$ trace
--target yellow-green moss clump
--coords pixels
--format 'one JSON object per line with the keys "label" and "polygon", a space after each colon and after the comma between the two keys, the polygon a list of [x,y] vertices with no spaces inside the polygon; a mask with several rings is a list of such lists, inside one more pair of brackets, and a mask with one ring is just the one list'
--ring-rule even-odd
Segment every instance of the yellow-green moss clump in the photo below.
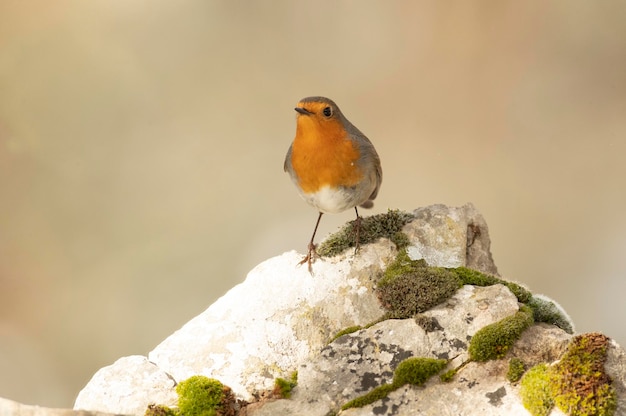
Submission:
{"label": "yellow-green moss clump", "polygon": [[521,380],[520,385],[520,394],[523,406],[534,416],[547,416],[551,411],[554,405],[554,400],[551,393],[549,367],[546,363],[541,363],[528,370]]}
{"label": "yellow-green moss clump", "polygon": [[460,279],[463,285],[488,286],[499,284],[505,285],[517,298],[519,302],[524,303],[528,302],[532,295],[528,290],[517,284],[489,275],[464,267],[457,267],[459,268],[449,269],[454,272]]}
{"label": "yellow-green moss clump", "polygon": [[562,329],[568,333],[573,335],[573,326],[570,319],[554,302],[538,296],[532,296],[527,304],[533,309],[534,318],[535,322],[542,322],[554,325]]}
{"label": "yellow-green moss clump", "polygon": [[189,378],[179,383],[176,387],[176,391],[179,397],[178,402],[179,414],[186,416],[212,416],[217,414],[216,411],[222,402],[224,395],[224,385],[216,379],[212,379],[201,375],[197,375]]}
{"label": "yellow-green moss clump", "polygon": [[514,357],[509,360],[509,368],[507,374],[507,378],[510,382],[514,383],[520,380],[525,371],[525,367],[524,363],[521,359]]}
{"label": "yellow-green moss clump", "polygon": [[[379,214],[367,217],[362,217],[359,235],[359,244],[362,245],[373,242],[382,237],[390,239],[398,248],[406,247],[409,243],[408,237],[401,231],[404,226],[415,218],[413,214],[397,210],[390,210],[385,214]],[[337,232],[333,234],[323,241],[317,249],[319,256],[334,256],[339,254],[355,245],[355,220],[350,222]]]}
{"label": "yellow-green moss clump", "polygon": [[387,268],[377,284],[376,293],[382,305],[388,312],[388,318],[408,318],[427,310],[441,303],[453,295],[461,286],[461,281],[448,269],[428,266],[424,260],[412,260],[404,249],[399,251],[396,258]]}
{"label": "yellow-green moss clump", "polygon": [[297,380],[298,372],[294,371],[291,375],[289,380],[284,379],[280,378],[275,379],[274,387],[273,391],[274,395],[278,397],[287,399],[291,397],[292,390],[297,386]]}
{"label": "yellow-green moss clump", "polygon": [[610,377],[605,373],[604,367],[606,359],[606,352],[609,340],[606,336],[598,333],[591,333],[577,336],[573,338],[566,352],[558,363],[552,366],[542,363],[530,369],[522,378],[520,393],[524,406],[534,416],[547,416],[555,405],[566,414],[574,416],[610,416],[615,413],[617,405],[617,399],[615,390],[612,386]]}
{"label": "yellow-green moss clump", "polygon": [[471,361],[485,361],[503,358],[514,343],[520,337],[523,332],[533,324],[533,312],[528,306],[522,305],[518,312],[495,323],[486,326],[477,331],[470,341],[468,350]]}
{"label": "yellow-green moss clump", "polygon": [[413,357],[405,360],[400,363],[394,372],[393,382],[389,384],[384,384],[377,387],[364,395],[350,401],[342,406],[342,410],[358,407],[362,407],[384,398],[391,392],[401,387],[406,384],[421,386],[431,377],[439,372],[447,365],[447,361],[438,359]]}
{"label": "yellow-green moss clump", "polygon": [[564,412],[573,416],[592,415],[602,416],[614,414],[617,406],[616,392],[611,385],[612,381],[604,369],[609,338],[602,334],[596,333],[590,333],[574,337],[560,361],[552,367],[553,371],[552,384],[555,404]]}
{"label": "yellow-green moss clump", "polygon": [[189,378],[179,383],[176,387],[176,391],[178,395],[178,409],[172,409],[166,406],[158,405],[150,405],[146,411],[144,416],[217,416],[226,414],[223,409],[230,401],[235,402],[236,400],[229,387],[225,386],[217,380],[198,375]]}

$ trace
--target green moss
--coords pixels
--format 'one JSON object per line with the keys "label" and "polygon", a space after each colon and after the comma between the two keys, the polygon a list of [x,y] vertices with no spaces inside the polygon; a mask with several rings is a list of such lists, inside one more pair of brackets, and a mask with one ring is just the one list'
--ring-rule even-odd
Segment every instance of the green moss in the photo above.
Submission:
{"label": "green moss", "polygon": [[398,384],[401,386],[405,384],[417,385],[419,386],[423,384],[432,376],[440,372],[447,364],[447,360],[428,358],[415,357],[413,358],[408,358],[400,363],[394,372],[394,384]]}
{"label": "green moss", "polygon": [[358,326],[351,326],[344,329],[340,331],[332,337],[329,343],[331,343],[340,337],[357,331],[363,329],[363,327],[356,325]]}
{"label": "green moss", "polygon": [[351,408],[357,408],[362,407],[375,402],[384,398],[391,392],[397,389],[400,386],[396,386],[393,384],[384,384],[375,388],[369,392],[350,401],[343,405],[340,409],[345,410]]}
{"label": "green moss", "polygon": [[[359,238],[359,244],[362,245],[373,242],[382,237],[390,239],[399,248],[406,247],[409,243],[408,237],[401,231],[404,226],[415,218],[411,213],[404,212],[397,210],[390,210],[385,214],[379,214],[368,217],[362,217]],[[322,256],[334,256],[339,254],[351,247],[354,247],[355,241],[355,220],[350,222],[337,232],[333,234],[323,241],[317,249],[318,254]]]}
{"label": "green moss", "polygon": [[443,382],[447,382],[445,383],[452,381],[455,376],[459,370],[459,368],[454,368],[444,373],[440,376],[440,380]]}
{"label": "green moss", "polygon": [[464,267],[458,267],[450,270],[454,272],[460,279],[464,285],[489,286],[497,284],[501,284],[507,286],[512,293],[516,296],[519,302],[526,303],[529,301],[532,295],[528,290],[517,284],[489,275]]}
{"label": "green moss", "polygon": [[276,378],[274,385],[274,389],[273,391],[276,396],[287,399],[291,397],[291,393],[293,388],[297,386],[297,375],[299,374],[295,370],[291,375],[289,380],[281,378]]}
{"label": "green moss", "polygon": [[146,416],[176,416],[178,415],[177,411],[166,406],[162,405],[158,405],[150,404],[143,415]]}
{"label": "green moss", "polygon": [[554,302],[539,296],[532,296],[528,302],[528,306],[532,308],[535,322],[542,322],[554,325],[562,329],[571,335],[573,332],[573,327],[570,319]]}
{"label": "green moss", "polygon": [[555,405],[566,414],[573,416],[610,416],[616,413],[617,401],[616,393],[611,384],[611,379],[605,372],[606,351],[609,340],[606,336],[596,333],[578,335],[572,339],[566,352],[558,363],[549,367],[545,362],[532,368],[522,377],[521,382],[520,394],[524,405],[533,416],[547,416]]}
{"label": "green moss", "polygon": [[609,338],[599,333],[591,333],[577,336],[573,338],[566,352],[559,362],[552,367],[552,391],[556,406],[564,412],[573,416],[592,415],[602,416],[614,414],[617,406],[616,392],[611,385],[611,380],[604,369]]}
{"label": "green moss", "polygon": [[388,312],[388,318],[408,318],[416,314],[427,310],[443,302],[455,293],[462,284],[454,273],[445,268],[429,267],[424,260],[412,260],[404,249],[399,251],[395,259],[387,268],[377,284],[376,293],[382,305]]}
{"label": "green moss", "polygon": [[486,326],[477,331],[470,341],[468,352],[472,361],[485,361],[502,358],[514,343],[520,336],[522,332],[533,324],[533,313],[531,309],[524,305],[516,313],[497,322]]}
{"label": "green moss", "polygon": [[509,368],[507,374],[507,378],[510,382],[514,383],[520,380],[525,371],[525,367],[524,363],[521,359],[514,357],[509,360]]}
{"label": "green moss", "polygon": [[528,370],[521,379],[520,386],[520,394],[523,406],[534,416],[547,416],[551,411],[554,406],[554,400],[552,396],[550,383],[551,379],[549,368],[546,363],[541,363]]}
{"label": "green moss", "polygon": [[400,363],[394,372],[393,382],[388,384],[384,384],[375,388],[369,392],[350,401],[343,405],[340,409],[345,410],[351,408],[362,407],[384,398],[391,392],[401,387],[406,384],[417,385],[422,385],[431,377],[442,370],[447,364],[447,360],[417,357],[413,357],[405,360]]}
{"label": "green moss", "polygon": [[179,397],[178,402],[179,414],[186,416],[214,416],[224,397],[223,392],[225,386],[217,380],[198,375],[189,378],[179,383],[176,387],[176,391]]}

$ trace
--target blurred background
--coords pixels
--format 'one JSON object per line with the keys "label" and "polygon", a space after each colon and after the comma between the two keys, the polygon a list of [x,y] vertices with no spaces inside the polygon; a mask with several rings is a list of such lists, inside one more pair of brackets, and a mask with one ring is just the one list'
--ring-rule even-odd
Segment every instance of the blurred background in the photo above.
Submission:
{"label": "blurred background", "polygon": [[[317,213],[300,199],[283,168],[283,157],[295,133],[295,103],[307,95],[325,95],[335,100],[349,119],[373,141],[383,162],[384,180],[375,208],[369,214],[441,203],[457,206],[472,201],[485,217],[490,228],[494,258],[502,275],[558,300],[573,318],[579,331],[603,331],[626,347],[626,264],[626,24],[626,2],[549,1],[451,2],[356,2],[101,0],[7,1],[0,2],[0,397],[43,406],[68,407],[95,371],[122,356],[147,353],[162,340],[236,284],[259,262],[288,250],[305,250]],[[324,217],[318,236],[323,237],[351,218],[353,212]]]}

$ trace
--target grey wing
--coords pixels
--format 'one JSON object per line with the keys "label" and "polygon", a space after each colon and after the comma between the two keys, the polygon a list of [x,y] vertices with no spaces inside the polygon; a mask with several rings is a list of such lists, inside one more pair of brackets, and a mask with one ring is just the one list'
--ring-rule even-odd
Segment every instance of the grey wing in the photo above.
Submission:
{"label": "grey wing", "polygon": [[375,152],[376,172],[376,186],[369,199],[374,200],[377,196],[380,187],[382,182],[382,169],[381,165],[380,160],[377,154]]}
{"label": "grey wing", "polygon": [[291,144],[287,152],[284,162],[284,171],[287,172],[291,173],[292,168],[291,167],[291,158],[292,150],[292,146]]}
{"label": "grey wing", "polygon": [[382,182],[382,169],[379,157],[373,145],[366,136],[362,135],[357,135],[358,142],[361,148],[361,154],[365,156],[365,159],[362,161],[364,166],[370,166],[372,161],[375,168],[374,175],[375,173],[375,181],[376,185],[372,193],[369,198],[370,201],[374,200],[377,196],[380,187]]}

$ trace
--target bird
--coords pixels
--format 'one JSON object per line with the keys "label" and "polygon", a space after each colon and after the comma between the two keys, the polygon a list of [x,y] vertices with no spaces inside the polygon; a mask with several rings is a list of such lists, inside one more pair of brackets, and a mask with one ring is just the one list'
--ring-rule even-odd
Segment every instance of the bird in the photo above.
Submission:
{"label": "bird", "polygon": [[307,263],[310,273],[317,254],[314,239],[323,214],[328,213],[335,214],[353,208],[356,214],[355,229],[355,253],[359,248],[359,238],[361,219],[357,207],[371,208],[382,184],[382,170],[379,156],[370,140],[345,117],[335,102],[328,98],[319,96],[314,96],[301,99],[296,106],[296,130],[295,137],[287,152],[284,163],[284,171],[289,174],[301,197],[309,204],[317,209],[319,213],[306,255],[298,265]]}

